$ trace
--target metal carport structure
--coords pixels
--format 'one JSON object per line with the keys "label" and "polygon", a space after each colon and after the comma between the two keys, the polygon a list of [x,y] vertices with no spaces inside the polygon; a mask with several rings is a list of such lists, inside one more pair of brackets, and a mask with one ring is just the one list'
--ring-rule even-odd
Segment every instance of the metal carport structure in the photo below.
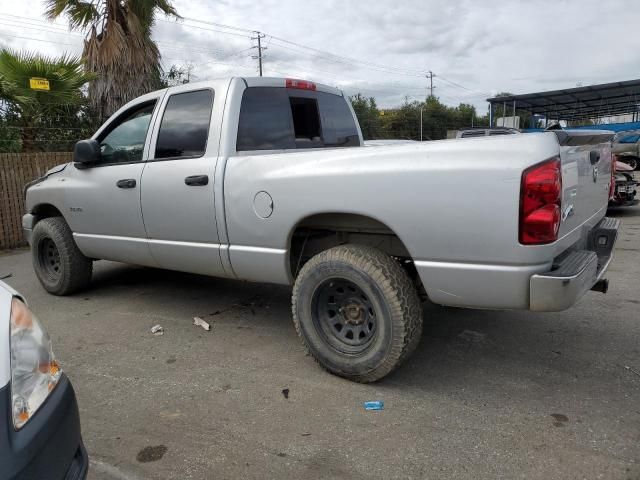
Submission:
{"label": "metal carport structure", "polygon": [[508,116],[506,112],[511,108],[515,117],[517,110],[527,111],[534,115],[543,115],[549,120],[557,120],[578,121],[624,114],[632,114],[632,121],[640,120],[640,112],[638,108],[640,100],[640,79],[633,80],[534,93],[501,96],[486,99],[490,105],[489,113],[491,126],[494,121],[494,105],[503,105],[503,115]]}

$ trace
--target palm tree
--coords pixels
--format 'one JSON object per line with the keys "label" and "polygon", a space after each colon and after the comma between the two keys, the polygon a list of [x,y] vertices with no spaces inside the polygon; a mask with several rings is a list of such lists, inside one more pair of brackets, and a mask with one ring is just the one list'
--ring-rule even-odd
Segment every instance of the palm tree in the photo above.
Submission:
{"label": "palm tree", "polygon": [[170,17],[181,18],[169,0],[45,0],[47,18],[53,20],[62,15],[68,16],[71,29],[89,30],[85,41],[83,54],[88,70],[97,74],[97,78],[89,85],[89,97],[92,105],[102,118],[110,115],[125,103],[138,96],[160,87],[160,54],[156,45],[151,39],[151,31],[154,24],[157,10]]}
{"label": "palm tree", "polygon": [[[96,76],[85,71],[83,63],[80,58],[67,55],[57,58],[51,58],[28,52],[16,52],[4,48],[0,52],[0,99],[16,118],[16,124],[21,132],[22,151],[36,151],[35,139],[37,131],[42,125],[43,120],[56,115],[61,116],[72,115],[86,102],[86,98],[82,93],[81,88]],[[49,81],[49,90],[35,90],[30,87],[30,78],[43,78]]]}

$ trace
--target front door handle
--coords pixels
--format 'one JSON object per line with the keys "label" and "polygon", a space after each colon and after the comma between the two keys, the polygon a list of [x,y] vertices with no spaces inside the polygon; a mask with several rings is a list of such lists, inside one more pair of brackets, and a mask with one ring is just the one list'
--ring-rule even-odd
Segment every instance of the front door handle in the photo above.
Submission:
{"label": "front door handle", "polygon": [[193,176],[189,176],[185,178],[185,184],[189,186],[204,186],[208,184],[209,179],[207,175],[195,175]]}
{"label": "front door handle", "polygon": [[122,179],[116,182],[116,184],[118,188],[135,188],[136,186],[136,180],[134,179]]}

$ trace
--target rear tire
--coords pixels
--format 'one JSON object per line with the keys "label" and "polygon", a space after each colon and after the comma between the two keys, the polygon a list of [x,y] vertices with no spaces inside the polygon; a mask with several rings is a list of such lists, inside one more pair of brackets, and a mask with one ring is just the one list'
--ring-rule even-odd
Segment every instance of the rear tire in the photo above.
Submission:
{"label": "rear tire", "polygon": [[69,295],[86,287],[90,281],[92,274],[92,261],[83,255],[78,248],[74,240],[70,228],[62,217],[51,217],[39,221],[33,229],[32,242],[32,257],[34,270],[40,282],[47,292],[56,295]]}
{"label": "rear tire", "polygon": [[321,252],[305,264],[295,282],[292,298],[293,318],[297,333],[306,349],[320,365],[332,373],[362,383],[372,382],[381,379],[400,365],[415,349],[419,342],[422,330],[422,307],[416,289],[407,274],[393,258],[374,248],[356,245],[343,245]]}

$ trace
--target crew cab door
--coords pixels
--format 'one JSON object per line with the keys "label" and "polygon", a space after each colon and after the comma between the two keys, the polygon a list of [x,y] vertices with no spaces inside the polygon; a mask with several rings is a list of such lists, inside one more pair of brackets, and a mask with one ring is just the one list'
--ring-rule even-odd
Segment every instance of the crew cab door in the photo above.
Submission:
{"label": "crew cab door", "polygon": [[226,91],[224,82],[214,83],[206,88],[195,89],[187,85],[171,89],[164,98],[151,141],[151,151],[142,176],[141,205],[150,251],[161,268],[218,276],[226,276],[221,260],[214,199],[214,174],[218,158],[219,126]]}
{"label": "crew cab door", "polygon": [[66,217],[79,248],[88,257],[145,265],[155,266],[147,244],[145,230],[140,205],[140,186],[146,149],[148,145],[152,116],[162,97],[162,92],[144,96],[126,106],[99,129],[94,138],[101,144],[101,157],[99,162],[88,166],[74,165],[65,186],[65,203],[68,213]]}

